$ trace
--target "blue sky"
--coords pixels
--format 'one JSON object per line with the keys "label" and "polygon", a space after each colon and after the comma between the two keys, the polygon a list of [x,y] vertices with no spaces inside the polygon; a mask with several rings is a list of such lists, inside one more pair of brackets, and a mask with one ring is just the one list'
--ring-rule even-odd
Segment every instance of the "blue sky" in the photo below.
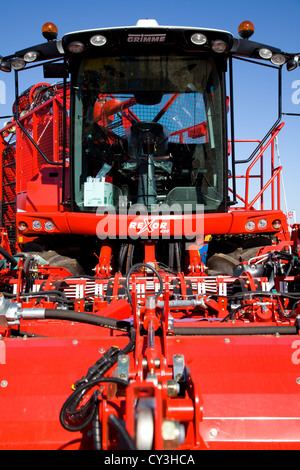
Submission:
{"label": "blue sky", "polygon": [[[255,29],[253,40],[272,45],[288,52],[300,52],[300,0],[287,0],[281,4],[270,0],[245,2],[234,0],[215,0],[211,2],[202,2],[198,0],[152,0],[147,2],[140,0],[114,0],[110,2],[98,0],[80,1],[53,0],[46,3],[34,0],[15,0],[12,4],[4,1],[1,7],[0,54],[4,56],[21,49],[44,41],[41,32],[42,25],[48,21],[54,22],[59,30],[59,38],[67,32],[101,27],[134,25],[141,18],[154,18],[162,25],[192,26],[228,30],[236,36],[240,22],[247,19],[254,23]],[[236,139],[261,139],[276,119],[277,106],[276,99],[276,74],[262,67],[252,67],[235,64],[235,74],[237,86],[236,99]],[[298,138],[300,134],[300,117],[289,117],[284,117],[285,126],[279,136],[280,159],[284,169],[283,173],[288,210],[296,210],[297,222],[300,222],[300,146]],[[283,112],[300,113],[300,66],[295,71],[288,73],[285,69],[283,75]],[[0,74],[0,116],[11,114],[11,104],[13,100],[13,74]],[[26,72],[22,89],[38,81],[44,81]],[[236,156],[243,158],[247,157],[249,150],[244,149]],[[5,87],[5,103],[2,97]]]}

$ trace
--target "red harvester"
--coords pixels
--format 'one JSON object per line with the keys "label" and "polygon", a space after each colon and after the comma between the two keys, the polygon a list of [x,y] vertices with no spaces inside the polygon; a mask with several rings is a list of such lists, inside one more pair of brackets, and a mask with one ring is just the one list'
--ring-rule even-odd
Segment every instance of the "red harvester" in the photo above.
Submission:
{"label": "red harvester", "polygon": [[[166,450],[300,448],[299,362],[300,294],[299,226],[290,227],[280,205],[281,166],[275,166],[276,138],[282,127],[281,78],[283,68],[295,69],[299,56],[250,40],[254,29],[251,22],[241,23],[238,39],[228,32],[210,29],[160,26],[155,20],[140,20],[136,26],[109,28],[70,33],[57,40],[57,28],[50,22],[43,26],[44,43],[1,58],[1,71],[14,71],[16,94],[12,118],[0,132],[1,155],[0,374],[1,449],[29,449]],[[278,115],[268,133],[257,142],[251,155],[243,160],[236,158],[233,68],[237,60],[274,68],[278,79]],[[45,80],[20,93],[19,81],[24,72],[42,66]],[[236,190],[239,182],[244,182],[243,192]]]}

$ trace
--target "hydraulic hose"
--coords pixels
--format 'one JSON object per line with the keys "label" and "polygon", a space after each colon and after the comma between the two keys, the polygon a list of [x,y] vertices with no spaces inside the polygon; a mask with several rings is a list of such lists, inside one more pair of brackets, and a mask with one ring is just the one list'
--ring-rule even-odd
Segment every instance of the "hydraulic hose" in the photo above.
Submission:
{"label": "hydraulic hose", "polygon": [[[100,392],[96,392],[96,395],[93,395],[85,405],[78,409],[79,405],[86,393],[94,387],[102,383],[114,383],[125,386],[129,386],[129,382],[123,380],[116,377],[104,377],[104,375],[117,361],[119,355],[126,355],[134,349],[136,336],[135,330],[132,328],[130,332],[130,340],[128,344],[108,361],[102,365],[97,363],[89,369],[87,376],[76,383],[76,387],[74,391],[65,402],[60,413],[60,421],[62,426],[67,430],[73,432],[82,430],[94,419],[96,419],[97,406],[98,402],[97,397]],[[72,418],[75,420],[72,424]],[[71,419],[68,419],[68,415]]]}
{"label": "hydraulic hose", "polygon": [[94,402],[95,406],[83,423],[73,425],[68,423],[67,422],[67,416],[75,414],[77,410],[72,410],[71,408],[73,403],[78,399],[82,399],[85,394],[93,387],[101,384],[102,383],[114,383],[125,386],[129,386],[129,383],[116,377],[102,377],[101,379],[97,378],[84,384],[75,390],[65,402],[61,410],[60,415],[60,422],[63,427],[67,430],[71,432],[75,432],[83,430],[91,421],[94,417],[95,412],[97,403]]}
{"label": "hydraulic hose", "polygon": [[56,309],[45,309],[44,318],[47,319],[55,319],[78,322],[117,330],[129,332],[131,326],[129,322],[120,320],[87,313],[68,310]]}
{"label": "hydraulic hose", "polygon": [[208,336],[206,335],[215,336],[226,336],[239,335],[243,336],[250,335],[273,335],[277,334],[284,335],[295,335],[299,333],[299,328],[295,325],[289,325],[285,326],[255,326],[251,327],[247,326],[239,327],[174,327],[173,331],[175,336]]}
{"label": "hydraulic hose", "polygon": [[126,290],[128,298],[128,300],[132,308],[133,308],[132,299],[129,286],[129,282],[130,278],[133,273],[134,272],[142,268],[150,269],[157,277],[159,281],[160,285],[159,291],[152,295],[151,297],[156,298],[162,295],[164,286],[163,287],[163,282],[162,278],[159,273],[152,265],[145,263],[140,263],[133,265],[128,272],[126,276]]}
{"label": "hydraulic hose", "polygon": [[0,254],[11,264],[13,268],[17,266],[18,263],[14,257],[6,250],[1,246],[0,247]]}
{"label": "hydraulic hose", "polygon": [[112,414],[108,416],[109,421],[117,431],[119,435],[123,440],[126,447],[124,450],[137,450],[137,449],[134,442],[125,427],[121,420],[114,415]]}

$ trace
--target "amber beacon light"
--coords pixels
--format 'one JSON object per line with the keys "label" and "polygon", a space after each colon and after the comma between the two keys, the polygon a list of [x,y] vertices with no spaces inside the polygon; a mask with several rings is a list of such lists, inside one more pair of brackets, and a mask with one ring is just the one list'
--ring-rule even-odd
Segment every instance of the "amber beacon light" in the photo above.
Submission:
{"label": "amber beacon light", "polygon": [[244,21],[239,25],[238,32],[241,38],[245,39],[249,39],[254,33],[255,28],[254,27],[253,23],[250,21]]}
{"label": "amber beacon light", "polygon": [[54,23],[48,22],[42,26],[42,33],[46,40],[47,39],[49,41],[55,40],[57,38],[58,34],[58,30],[57,26]]}

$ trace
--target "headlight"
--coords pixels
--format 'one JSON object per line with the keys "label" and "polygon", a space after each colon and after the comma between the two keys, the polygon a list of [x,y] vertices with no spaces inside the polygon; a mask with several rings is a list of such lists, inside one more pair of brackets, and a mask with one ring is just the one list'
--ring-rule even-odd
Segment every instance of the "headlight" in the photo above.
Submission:
{"label": "headlight", "polygon": [[258,223],[258,228],[261,229],[265,229],[267,225],[267,220],[265,219],[260,219]]}
{"label": "headlight", "polygon": [[11,72],[11,63],[6,61],[2,61],[1,64],[1,71],[6,72]]}
{"label": "headlight", "polygon": [[280,66],[285,64],[286,60],[285,56],[284,56],[280,54],[276,54],[271,58],[271,62],[275,65],[276,65]]}
{"label": "headlight", "polygon": [[258,51],[260,57],[264,59],[271,59],[272,55],[273,55],[271,51],[272,50],[270,50],[266,48],[263,48]]}
{"label": "headlight", "polygon": [[46,222],[45,223],[45,229],[46,231],[50,231],[54,230],[55,227],[53,223],[54,222],[48,221]]}
{"label": "headlight", "polygon": [[90,43],[95,46],[101,46],[105,45],[107,41],[106,37],[105,37],[101,35],[95,35],[90,39]]}
{"label": "headlight", "polygon": [[78,41],[75,41],[71,43],[70,44],[68,47],[69,52],[74,53],[72,54],[77,54],[82,53],[85,49],[84,44]]}
{"label": "headlight", "polygon": [[292,71],[296,69],[298,65],[298,60],[295,59],[288,61],[286,65],[287,71]]}
{"label": "headlight", "polygon": [[39,54],[37,51],[30,51],[26,53],[23,58],[24,58],[25,61],[31,63],[29,62],[33,62],[38,58]]}
{"label": "headlight", "polygon": [[227,44],[223,41],[219,40],[215,40],[214,42],[213,40],[212,46],[211,46],[214,52],[219,53],[224,53],[226,52],[228,48]]}
{"label": "headlight", "polygon": [[33,229],[36,230],[40,230],[42,227],[42,223],[38,220],[34,220],[32,224]]}
{"label": "headlight", "polygon": [[273,228],[275,229],[279,229],[281,226],[281,221],[278,219],[277,219],[273,221],[272,224]]}
{"label": "headlight", "polygon": [[11,63],[12,68],[17,71],[22,70],[26,65],[26,64],[25,60],[20,58],[15,58]]}
{"label": "headlight", "polygon": [[255,229],[255,225],[254,221],[248,221],[245,226],[246,230],[251,231],[253,231]]}
{"label": "headlight", "polygon": [[191,36],[191,42],[195,44],[196,45],[203,45],[207,43],[207,39],[206,36],[200,33],[196,33]]}
{"label": "headlight", "polygon": [[28,229],[28,225],[24,222],[19,222],[18,227],[18,228],[20,231],[24,231]]}

